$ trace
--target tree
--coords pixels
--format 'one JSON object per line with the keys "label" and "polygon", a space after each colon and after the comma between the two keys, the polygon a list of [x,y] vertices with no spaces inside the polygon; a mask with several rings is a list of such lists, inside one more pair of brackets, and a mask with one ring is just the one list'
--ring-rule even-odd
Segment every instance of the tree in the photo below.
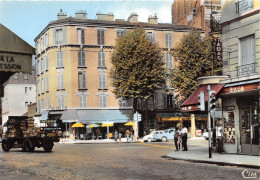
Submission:
{"label": "tree", "polygon": [[[146,34],[144,30],[140,28],[135,28],[134,30],[125,33],[120,37],[116,40],[116,44],[114,47],[114,51],[111,58],[112,67],[110,71],[110,76],[112,80],[113,92],[117,98],[121,98],[126,99],[132,98],[136,101],[137,98],[147,100],[151,95],[155,94],[155,91],[162,88],[165,84],[165,72],[164,63],[162,59],[158,45],[152,42]],[[134,109],[136,109],[136,103],[132,103],[134,104]]]}
{"label": "tree", "polygon": [[187,98],[196,89],[198,84],[197,79],[198,77],[214,75],[220,75],[222,71],[222,62],[217,60],[215,57],[215,50],[214,52],[215,45],[215,41],[213,37],[208,36],[202,37],[200,33],[192,31],[187,34],[184,34],[180,42],[177,46],[172,53],[178,65],[173,70],[171,74],[171,81],[172,85],[175,89],[175,91],[179,93],[182,97]]}

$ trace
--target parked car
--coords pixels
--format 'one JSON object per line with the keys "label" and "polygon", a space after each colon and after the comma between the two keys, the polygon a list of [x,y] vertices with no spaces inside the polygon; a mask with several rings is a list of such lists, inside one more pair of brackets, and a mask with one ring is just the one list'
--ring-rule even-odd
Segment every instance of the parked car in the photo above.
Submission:
{"label": "parked car", "polygon": [[155,141],[154,136],[154,134],[160,132],[158,131],[154,131],[150,132],[150,134],[144,136],[143,139],[146,143],[147,142]]}
{"label": "parked car", "polygon": [[167,129],[154,134],[154,138],[153,136],[154,139],[159,141],[166,142],[168,140],[173,140],[174,138],[175,130],[176,132],[175,128],[170,128],[172,129]]}

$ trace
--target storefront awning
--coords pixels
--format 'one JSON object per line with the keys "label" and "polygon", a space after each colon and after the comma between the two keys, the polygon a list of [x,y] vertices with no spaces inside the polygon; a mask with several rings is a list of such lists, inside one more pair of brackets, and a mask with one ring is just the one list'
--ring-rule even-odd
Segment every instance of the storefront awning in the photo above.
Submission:
{"label": "storefront awning", "polygon": [[[208,85],[200,85],[186,100],[181,106],[182,113],[183,112],[196,111],[199,111],[198,104],[199,106],[199,99],[198,95],[203,91],[205,92],[205,104],[208,100],[208,94],[207,89]],[[216,95],[217,95],[224,86],[224,84],[212,84],[214,85],[210,85],[212,91],[215,91]]]}
{"label": "storefront awning", "polygon": [[62,122],[74,122],[78,121],[78,117],[77,112],[75,109],[68,109],[64,111],[63,112],[61,118]]}
{"label": "storefront awning", "polygon": [[86,123],[102,123],[108,121],[110,121],[116,123],[123,123],[128,122],[128,121],[133,119],[133,110],[129,109],[130,110],[109,109],[88,109],[86,110],[77,110],[77,113],[79,122]]}
{"label": "storefront awning", "polygon": [[43,110],[41,117],[41,120],[47,120],[48,118],[49,111]]}
{"label": "storefront awning", "polygon": [[49,114],[55,115],[53,114],[63,114],[64,111],[49,111]]}

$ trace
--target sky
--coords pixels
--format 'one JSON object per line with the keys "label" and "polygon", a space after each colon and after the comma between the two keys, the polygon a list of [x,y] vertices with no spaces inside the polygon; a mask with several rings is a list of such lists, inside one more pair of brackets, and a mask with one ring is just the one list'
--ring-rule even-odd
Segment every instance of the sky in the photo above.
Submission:
{"label": "sky", "polygon": [[88,19],[96,19],[96,13],[100,12],[103,14],[107,14],[109,12],[113,12],[115,19],[123,19],[127,20],[129,15],[134,12],[139,15],[138,19],[142,22],[147,22],[148,16],[151,15],[157,15],[159,23],[171,23],[171,6],[174,0],[105,0],[85,0],[71,1],[51,0],[0,0],[0,23],[9,29],[24,40],[29,44],[34,47],[35,46],[34,39],[48,24],[51,21],[57,20],[57,13],[62,9],[68,16],[75,17],[75,11],[86,10],[88,15]]}

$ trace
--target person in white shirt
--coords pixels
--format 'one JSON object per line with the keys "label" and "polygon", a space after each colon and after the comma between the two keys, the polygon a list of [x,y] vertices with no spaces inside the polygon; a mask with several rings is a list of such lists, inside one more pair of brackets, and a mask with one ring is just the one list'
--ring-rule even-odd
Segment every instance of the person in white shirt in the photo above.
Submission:
{"label": "person in white shirt", "polygon": [[182,145],[183,151],[188,151],[187,144],[187,136],[188,132],[187,128],[182,126],[181,137],[182,135]]}

